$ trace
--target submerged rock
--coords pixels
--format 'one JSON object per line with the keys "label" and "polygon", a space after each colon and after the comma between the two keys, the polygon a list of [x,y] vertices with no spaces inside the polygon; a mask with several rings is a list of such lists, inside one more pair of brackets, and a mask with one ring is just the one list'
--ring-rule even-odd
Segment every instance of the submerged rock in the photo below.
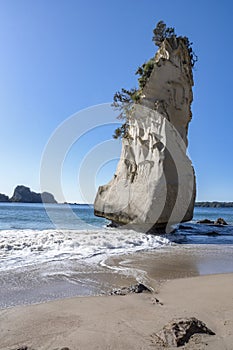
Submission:
{"label": "submerged rock", "polygon": [[194,228],[192,226],[184,225],[179,225],[178,229],[181,230],[193,230]]}
{"label": "submerged rock", "polygon": [[223,226],[228,225],[226,221],[222,218],[219,218],[215,220],[215,221],[207,219],[205,219],[197,221],[198,225],[199,224],[215,225],[220,226],[218,225]]}
{"label": "submerged rock", "polygon": [[219,233],[215,231],[213,231],[205,233],[206,237],[207,236],[215,237],[220,236],[220,233]]}
{"label": "submerged rock", "polygon": [[140,101],[131,107],[129,120],[128,137],[122,138],[122,154],[114,178],[106,185],[99,187],[94,204],[94,213],[98,216],[104,217],[120,225],[129,225],[129,228],[137,229],[146,232],[170,232],[173,224],[192,220],[196,192],[195,187],[195,176],[191,162],[186,154],[188,125],[192,116],[190,107],[193,99],[192,90],[193,80],[190,53],[183,37],[173,37],[164,40],[155,56],[153,69],[140,95]]}
{"label": "submerged rock", "polygon": [[228,225],[226,221],[222,218],[218,218],[214,223],[216,225]]}
{"label": "submerged rock", "polygon": [[158,333],[154,335],[154,336],[161,345],[166,346],[173,346],[177,347],[182,346],[189,341],[192,335],[198,333],[202,333],[211,335],[215,335],[215,333],[207,327],[205,323],[193,317],[191,318],[186,318],[182,319],[174,320],[165,325],[162,330]]}
{"label": "submerged rock", "polygon": [[205,219],[197,221],[198,224],[214,224],[214,221],[208,219]]}

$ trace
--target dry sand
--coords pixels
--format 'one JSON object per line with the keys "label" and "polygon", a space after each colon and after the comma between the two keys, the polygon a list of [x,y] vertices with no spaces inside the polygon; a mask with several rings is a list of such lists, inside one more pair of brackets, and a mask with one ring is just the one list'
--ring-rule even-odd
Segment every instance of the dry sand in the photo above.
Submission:
{"label": "dry sand", "polygon": [[[147,293],[122,296],[79,297],[55,301],[37,305],[15,307],[10,309],[0,310],[0,349],[17,349],[24,346],[34,350],[41,349],[55,350],[67,347],[71,350],[107,349],[115,350],[160,349],[155,340],[154,333],[158,332],[166,323],[174,318],[185,317],[195,317],[206,323],[216,334],[215,336],[202,335],[194,336],[184,348],[188,349],[233,350],[233,274],[220,274],[170,280],[165,282],[160,285],[156,294]],[[157,303],[156,298],[164,305]]]}

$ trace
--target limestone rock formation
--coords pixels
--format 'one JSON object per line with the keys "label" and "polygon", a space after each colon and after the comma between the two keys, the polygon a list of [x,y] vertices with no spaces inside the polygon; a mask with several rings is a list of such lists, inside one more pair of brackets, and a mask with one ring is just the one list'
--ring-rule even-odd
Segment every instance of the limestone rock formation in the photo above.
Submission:
{"label": "limestone rock formation", "polygon": [[42,194],[31,191],[30,188],[22,185],[20,185],[15,188],[13,196],[10,199],[11,202],[31,203],[43,203],[41,202],[48,203],[57,203],[53,195],[47,192],[43,192]]}
{"label": "limestone rock formation", "polygon": [[186,154],[188,125],[192,117],[191,106],[193,97],[192,92],[193,81],[191,57],[184,38],[175,36],[164,40],[154,58],[154,66],[150,75],[140,94],[140,100],[130,108],[128,137],[122,139],[122,152],[114,178],[106,185],[99,187],[94,204],[95,215],[104,217],[120,225],[124,225],[147,232],[160,230],[170,232],[172,225],[179,222],[192,220],[195,197],[195,177],[191,162]]}

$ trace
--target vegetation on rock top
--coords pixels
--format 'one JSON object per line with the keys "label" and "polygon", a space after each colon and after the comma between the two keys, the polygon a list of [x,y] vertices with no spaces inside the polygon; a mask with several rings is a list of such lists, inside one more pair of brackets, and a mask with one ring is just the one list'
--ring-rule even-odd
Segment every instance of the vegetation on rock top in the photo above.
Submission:
{"label": "vegetation on rock top", "polygon": [[[128,130],[129,130],[129,125],[130,111],[133,103],[139,103],[141,97],[142,91],[146,84],[153,70],[155,63],[155,58],[151,58],[146,62],[139,67],[135,73],[137,75],[139,75],[138,82],[138,88],[134,88],[129,90],[122,88],[121,91],[117,91],[114,96],[112,106],[120,111],[120,116],[119,114],[118,119],[123,119],[124,123],[120,127],[116,129],[114,133],[113,138],[125,138],[129,139],[130,137]],[[152,40],[156,46],[160,47],[165,39],[172,38],[182,39],[188,50],[190,58],[192,69],[198,59],[192,48],[192,44],[187,37],[177,37],[174,27],[167,27],[163,21],[159,21],[153,31],[153,35]]]}

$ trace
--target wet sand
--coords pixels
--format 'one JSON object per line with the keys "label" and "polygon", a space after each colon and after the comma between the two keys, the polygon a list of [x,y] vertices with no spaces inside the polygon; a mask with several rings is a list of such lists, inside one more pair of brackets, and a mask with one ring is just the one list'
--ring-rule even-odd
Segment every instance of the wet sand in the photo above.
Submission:
{"label": "wet sand", "polygon": [[[183,349],[189,349],[232,350],[233,338],[233,274],[213,275],[170,280],[163,283],[156,294],[145,293],[136,295],[116,296],[80,297],[55,301],[36,305],[16,307],[0,311],[1,344],[0,349],[18,349],[24,346],[35,350],[40,349],[47,350],[67,348],[71,350],[104,350],[110,349],[119,350],[160,349],[154,334],[160,330],[165,324],[174,318],[185,317],[195,317],[206,323],[208,327],[217,334],[213,336],[205,335],[195,335]],[[155,298],[159,299],[160,303],[156,303]]]}
{"label": "wet sand", "polygon": [[[159,349],[154,334],[160,330],[165,324],[174,318],[185,317],[195,317],[206,323],[216,334],[215,336],[200,335],[194,336],[183,349],[189,349],[232,350],[233,338],[233,272],[233,251],[233,247],[208,246],[208,251],[204,245],[196,247],[192,246],[167,248],[154,252],[145,252],[103,260],[100,268],[105,272],[88,276],[104,287],[111,285],[115,287],[129,286],[137,280],[143,282],[153,289],[153,293],[132,294],[125,296],[96,296],[67,298],[34,305],[13,307],[0,310],[0,349],[14,350],[27,345],[28,349],[57,350],[67,347],[71,350],[111,349],[115,350],[134,349]],[[44,294],[42,289],[37,292]]]}
{"label": "wet sand", "polygon": [[156,291],[160,282],[169,279],[191,277],[207,274],[226,273],[233,272],[233,246],[213,245],[177,245],[164,247],[153,251],[141,252],[99,260],[97,263],[85,264],[78,261],[62,262],[56,262],[48,264],[37,265],[33,267],[20,269],[2,271],[0,275],[0,309],[19,305],[40,303],[58,299],[70,298],[77,296],[90,296],[108,294],[114,288],[118,288],[141,282]]}
{"label": "wet sand", "polygon": [[138,281],[146,284],[156,290],[159,281],[164,281],[172,279],[191,277],[212,274],[220,274],[233,272],[233,246],[209,245],[192,245],[166,247],[159,249],[155,252],[143,252],[131,255],[121,256],[110,258],[105,261],[105,264],[109,270],[120,271],[126,275],[136,276]]}

